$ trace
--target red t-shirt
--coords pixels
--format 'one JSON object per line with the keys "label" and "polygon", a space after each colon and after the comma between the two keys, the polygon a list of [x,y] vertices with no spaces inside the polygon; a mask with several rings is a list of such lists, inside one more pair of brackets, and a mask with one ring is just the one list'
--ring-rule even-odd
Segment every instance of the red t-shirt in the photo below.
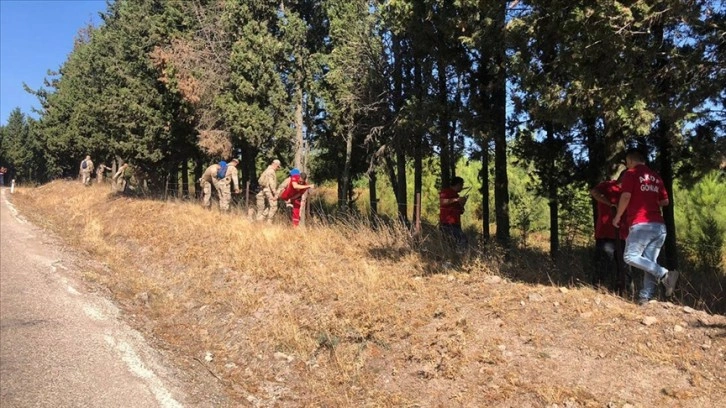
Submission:
{"label": "red t-shirt", "polygon": [[622,179],[622,192],[632,194],[625,214],[627,219],[625,226],[629,227],[636,224],[653,222],[658,223],[664,223],[659,202],[668,199],[668,194],[665,188],[662,180],[658,174],[643,164],[640,164],[633,168],[627,170]]}
{"label": "red t-shirt", "polygon": [[293,199],[298,192],[298,190],[294,189],[293,185],[294,181],[301,185],[300,179],[300,175],[294,175],[290,177],[290,180],[287,186],[280,195],[280,198],[287,201]]}
{"label": "red t-shirt", "polygon": [[[615,239],[615,228],[612,224],[615,207],[609,206],[597,201],[597,217],[595,229],[595,239]],[[594,188],[602,193],[611,204],[617,206],[621,195],[621,188],[615,180],[603,181]],[[627,228],[621,228],[620,238],[624,240],[627,235]]]}
{"label": "red t-shirt", "polygon": [[[462,208],[460,203],[456,202],[446,205],[440,205],[440,224],[445,225],[455,224],[458,225],[461,223],[460,216],[461,218]],[[459,194],[452,188],[446,188],[440,192],[440,199],[451,199],[458,198]]]}

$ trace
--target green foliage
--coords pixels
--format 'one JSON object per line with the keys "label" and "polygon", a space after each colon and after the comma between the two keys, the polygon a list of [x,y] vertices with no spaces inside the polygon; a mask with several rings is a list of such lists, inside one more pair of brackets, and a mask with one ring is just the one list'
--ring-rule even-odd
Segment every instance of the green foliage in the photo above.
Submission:
{"label": "green foliage", "polygon": [[47,180],[47,172],[44,159],[44,152],[42,144],[38,137],[37,128],[37,122],[23,114],[17,107],[10,113],[6,125],[0,128],[0,166],[6,167],[9,172],[6,178],[13,177],[19,183]]}
{"label": "green foliage", "polygon": [[528,237],[531,233],[538,232],[547,231],[549,224],[549,216],[547,202],[542,196],[534,193],[539,184],[534,171],[534,164],[525,165],[512,163],[513,165],[508,167],[509,178],[510,204],[511,217],[513,226],[519,233],[519,238],[521,243],[526,246]]}
{"label": "green foliage", "polygon": [[[508,174],[510,183],[511,215],[515,226],[519,231],[521,237],[534,232],[546,231],[549,225],[549,220],[546,201],[532,192],[536,181],[531,165],[526,168],[513,164],[508,167]],[[456,175],[463,178],[465,182],[465,187],[473,187],[461,193],[469,195],[466,210],[462,216],[462,224],[464,228],[470,230],[481,231],[482,225],[482,193],[477,189],[481,162],[467,161],[462,159],[458,162]],[[439,163],[433,158],[424,160],[424,166],[422,188],[422,220],[434,225],[438,224],[439,208],[439,192],[442,188],[439,173]],[[379,177],[378,187],[379,201],[379,213],[394,217],[397,211],[396,201],[387,178]],[[367,195],[363,194],[357,203],[362,212],[367,212],[370,204]],[[368,185],[365,179],[359,179],[356,184],[356,188],[360,190],[368,189]],[[409,185],[409,202],[413,202],[414,198],[412,185]],[[490,194],[493,198],[493,185]],[[410,162],[409,169],[413,169]],[[490,205],[490,211],[494,211]]]}
{"label": "green foliage", "polygon": [[587,245],[592,242],[591,238],[594,236],[593,225],[593,218],[592,214],[593,208],[591,204],[592,200],[587,187],[584,183],[580,182],[566,185],[561,189],[561,198],[559,202],[560,234],[564,249],[571,249],[577,246]]}
{"label": "green foliage", "polygon": [[688,190],[677,187],[674,196],[677,226],[682,245],[685,249],[689,257],[699,270],[706,270],[719,271],[725,275],[723,261],[726,257],[726,197],[726,175],[722,172],[715,171],[710,173]]}

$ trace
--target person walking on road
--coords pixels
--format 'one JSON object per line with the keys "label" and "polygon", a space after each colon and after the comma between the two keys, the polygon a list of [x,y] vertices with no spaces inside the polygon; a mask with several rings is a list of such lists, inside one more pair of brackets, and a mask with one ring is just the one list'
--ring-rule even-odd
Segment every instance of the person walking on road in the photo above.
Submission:
{"label": "person walking on road", "polygon": [[[665,287],[665,296],[672,296],[679,274],[677,270],[669,270],[657,264],[657,258],[666,239],[666,227],[660,208],[670,204],[668,193],[660,176],[645,164],[645,154],[637,149],[631,149],[626,152],[626,165],[627,169],[623,176],[622,183],[622,193],[618,204],[617,211],[612,223],[617,228],[622,226],[630,229],[624,252],[624,260],[627,264],[640,269],[644,271],[643,287],[639,294],[639,304],[644,305],[655,296],[658,283],[663,283]],[[627,215],[625,222],[622,222],[623,213]]]}
{"label": "person walking on road", "polygon": [[256,195],[257,217],[257,221],[262,221],[266,219],[270,224],[277,210],[277,201],[278,199],[276,195],[277,185],[276,171],[280,168],[281,164],[279,160],[275,159],[259,177],[258,182],[261,189]]}

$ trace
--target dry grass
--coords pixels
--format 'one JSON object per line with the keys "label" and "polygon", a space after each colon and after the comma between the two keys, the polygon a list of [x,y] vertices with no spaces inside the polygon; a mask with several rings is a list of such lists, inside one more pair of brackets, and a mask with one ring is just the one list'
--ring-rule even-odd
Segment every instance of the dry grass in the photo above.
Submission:
{"label": "dry grass", "polygon": [[[82,271],[86,278],[108,289],[141,330],[180,356],[202,360],[210,352],[214,357],[207,368],[225,384],[241,406],[428,406],[540,406],[568,403],[583,407],[630,403],[639,406],[715,406],[726,400],[723,366],[726,362],[726,319],[656,303],[641,309],[613,296],[586,288],[565,290],[550,286],[515,283],[495,276],[502,268],[496,254],[446,266],[451,259],[431,233],[415,239],[394,227],[373,230],[361,222],[301,229],[250,223],[239,213],[221,214],[190,203],[170,203],[118,197],[99,187],[86,188],[74,182],[55,182],[35,189],[21,190],[12,198],[27,217],[57,232],[72,245],[85,249],[102,266]],[[532,269],[531,274],[544,266],[520,258],[516,263]],[[645,315],[659,319],[652,327],[641,323]]]}

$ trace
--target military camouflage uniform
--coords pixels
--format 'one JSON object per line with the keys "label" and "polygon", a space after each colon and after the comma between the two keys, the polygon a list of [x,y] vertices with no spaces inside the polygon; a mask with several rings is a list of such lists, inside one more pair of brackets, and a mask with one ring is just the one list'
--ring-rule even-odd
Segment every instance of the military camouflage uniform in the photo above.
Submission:
{"label": "military camouflage uniform", "polygon": [[103,164],[101,164],[98,169],[96,173],[97,177],[97,181],[100,185],[101,184],[105,182],[105,172],[112,169]]}
{"label": "military camouflage uniform", "polygon": [[[202,189],[203,193],[203,207],[207,208],[211,208],[211,203],[212,187],[214,186],[219,193],[218,179],[216,177],[218,171],[220,167],[219,164],[213,164],[207,168],[200,179],[200,185]],[[221,198],[221,192],[220,195]]]}
{"label": "military camouflage uniform", "polygon": [[116,173],[112,178],[115,183],[115,192],[125,193],[124,194],[128,192],[130,177],[131,179],[131,171],[129,168],[128,162],[119,167],[119,169]]}
{"label": "military camouflage uniform", "polygon": [[225,177],[219,180],[217,187],[220,194],[220,209],[223,211],[228,211],[230,207],[231,197],[231,187],[233,184],[235,193],[239,193],[239,182],[238,173],[235,161],[228,164]]}
{"label": "military camouflage uniform", "polygon": [[[94,168],[94,165],[89,155],[81,163],[80,168],[80,172],[82,181],[84,185],[90,185]],[[86,164],[86,168],[83,168],[84,163]]]}
{"label": "military camouflage uniform", "polygon": [[[264,171],[258,180],[260,186],[262,190],[256,195],[257,213],[257,220],[261,221],[265,219],[269,222],[271,222],[277,210],[277,197],[275,193],[277,189],[276,165],[272,164]],[[266,201],[269,206],[268,208],[266,205]]]}

